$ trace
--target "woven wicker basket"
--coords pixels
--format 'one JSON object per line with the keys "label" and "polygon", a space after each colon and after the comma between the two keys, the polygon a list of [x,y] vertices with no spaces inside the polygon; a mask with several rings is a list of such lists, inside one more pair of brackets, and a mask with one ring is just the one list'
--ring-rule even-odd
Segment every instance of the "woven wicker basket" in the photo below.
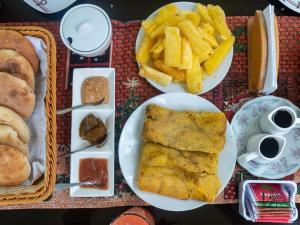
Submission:
{"label": "woven wicker basket", "polygon": [[45,172],[43,178],[38,181],[34,186],[35,191],[30,193],[10,194],[4,195],[0,195],[0,205],[24,204],[41,202],[46,199],[51,195],[53,191],[55,186],[56,176],[56,161],[57,157],[56,142],[56,44],[53,35],[47,30],[43,28],[35,26],[18,26],[14,27],[0,27],[1,30],[12,30],[17,31],[23,35],[32,36],[40,38],[45,42],[47,55],[48,67],[47,90],[45,100],[46,124],[46,159]]}

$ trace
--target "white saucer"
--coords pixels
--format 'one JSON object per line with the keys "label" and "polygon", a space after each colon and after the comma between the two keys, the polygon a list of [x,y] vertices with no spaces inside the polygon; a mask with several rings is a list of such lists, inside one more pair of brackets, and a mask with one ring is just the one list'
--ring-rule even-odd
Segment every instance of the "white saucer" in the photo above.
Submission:
{"label": "white saucer", "polygon": [[[245,147],[248,139],[253,135],[258,133],[262,133],[259,123],[259,120],[262,114],[271,109],[281,106],[288,106],[294,109],[299,118],[300,115],[300,109],[288,100],[273,96],[262,96],[249,101],[242,106],[236,113],[233,118],[231,123],[234,134],[236,138],[238,155],[239,156],[246,152],[246,148]],[[269,179],[279,179],[294,173],[300,168],[300,128],[295,128],[283,136],[288,140],[281,156],[277,161],[265,164],[261,164],[251,161],[244,164],[238,163],[244,168],[253,175]]]}

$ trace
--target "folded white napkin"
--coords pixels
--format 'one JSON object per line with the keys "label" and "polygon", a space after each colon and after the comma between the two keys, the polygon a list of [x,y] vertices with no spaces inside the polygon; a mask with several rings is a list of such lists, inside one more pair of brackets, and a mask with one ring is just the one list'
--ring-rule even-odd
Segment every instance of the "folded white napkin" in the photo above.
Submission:
{"label": "folded white napkin", "polygon": [[268,7],[264,9],[263,13],[265,21],[265,25],[267,32],[268,55],[267,62],[267,67],[265,79],[264,86],[261,92],[265,94],[269,94],[273,92],[277,89],[277,63],[276,54],[277,48],[276,50],[275,25],[275,20],[274,22],[275,15],[274,10],[274,6],[270,5]]}

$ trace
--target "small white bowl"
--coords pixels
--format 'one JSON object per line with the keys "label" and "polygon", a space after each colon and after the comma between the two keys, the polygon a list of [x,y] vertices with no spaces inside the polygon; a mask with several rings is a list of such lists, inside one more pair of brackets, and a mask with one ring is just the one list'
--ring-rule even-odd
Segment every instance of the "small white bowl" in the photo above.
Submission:
{"label": "small white bowl", "polygon": [[109,17],[104,10],[97,6],[90,4],[81,4],[72,8],[64,15],[60,24],[60,35],[64,44],[72,51],[79,55],[86,57],[93,57],[98,56],[104,54],[110,45],[112,37],[112,27],[111,22]]}
{"label": "small white bowl", "polygon": [[79,152],[71,156],[71,178],[70,176],[71,183],[75,183],[79,182],[79,174],[80,160],[86,158],[94,158],[107,159],[108,161],[108,188],[107,190],[103,190],[91,188],[83,188],[79,186],[71,187],[70,190],[70,196],[73,197],[106,197],[113,196],[114,194],[114,154],[111,152],[99,152],[89,151],[85,151],[83,152]]}
{"label": "small white bowl", "polygon": [[91,143],[83,139],[79,136],[79,131],[80,125],[83,120],[87,115],[91,114],[98,118],[100,118],[106,126],[107,130],[108,137],[106,143],[101,147],[100,148],[96,147],[89,148],[89,150],[102,151],[107,151],[114,152],[114,115],[113,111],[109,110],[98,110],[83,109],[79,110],[76,110],[72,112],[72,116],[71,143],[71,151],[75,151],[84,147],[87,146],[91,145]]}
{"label": "small white bowl", "polygon": [[72,106],[81,105],[82,103],[81,94],[81,90],[83,82],[88,78],[93,77],[103,77],[107,79],[108,81],[109,95],[109,99],[107,104],[103,104],[99,106],[90,106],[85,108],[88,109],[92,109],[96,110],[101,109],[109,109],[114,110],[115,106],[115,69],[113,68],[77,68],[73,70],[73,80],[72,85],[73,89],[72,102]]}

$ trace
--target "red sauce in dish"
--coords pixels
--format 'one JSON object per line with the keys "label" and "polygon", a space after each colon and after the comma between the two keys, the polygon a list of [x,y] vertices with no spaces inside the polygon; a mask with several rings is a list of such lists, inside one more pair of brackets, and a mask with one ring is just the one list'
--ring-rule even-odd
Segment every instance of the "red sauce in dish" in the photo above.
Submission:
{"label": "red sauce in dish", "polygon": [[97,184],[89,185],[83,185],[80,187],[89,188],[95,188],[99,189],[104,190],[108,189],[108,163],[107,159],[91,158],[85,158],[80,160],[79,173],[79,182],[97,182]]}

